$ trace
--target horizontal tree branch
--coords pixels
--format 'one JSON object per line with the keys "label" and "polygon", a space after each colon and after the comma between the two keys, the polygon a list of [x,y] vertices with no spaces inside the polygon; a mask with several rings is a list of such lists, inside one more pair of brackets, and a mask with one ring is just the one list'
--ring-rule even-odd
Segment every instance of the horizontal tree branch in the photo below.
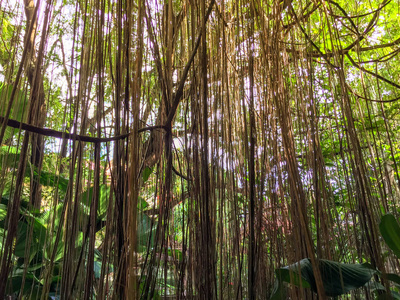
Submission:
{"label": "horizontal tree branch", "polygon": [[[17,121],[12,119],[7,119],[7,126],[10,127],[23,130],[42,135],[52,137],[79,141],[93,143],[102,143],[106,142],[122,140],[128,137],[132,133],[127,133],[125,134],[107,138],[99,138],[82,135],[71,133],[64,132],[46,128],[42,128],[25,123]],[[140,133],[146,131],[151,131],[157,129],[166,129],[165,125],[156,125],[142,128],[137,131]],[[4,122],[5,118],[0,116],[0,123]]]}
{"label": "horizontal tree branch", "polygon": [[362,67],[353,60],[351,56],[347,53],[346,55],[354,67],[355,67],[366,73],[367,73],[389,84],[399,89],[400,89],[400,85],[396,84],[398,83],[393,82],[382,76],[378,74],[368,70]]}
{"label": "horizontal tree branch", "polygon": [[362,47],[361,46],[360,51],[364,51],[375,50],[375,49],[391,47],[400,44],[400,38],[399,38],[395,40],[395,41],[383,44],[374,45],[369,47]]}
{"label": "horizontal tree branch", "polygon": [[[321,58],[326,58],[333,57],[335,54],[340,55],[344,55],[350,52],[351,50],[352,49],[347,49],[348,47],[334,51],[329,51],[325,53],[321,51],[313,51],[307,52],[308,57]],[[392,47],[400,44],[400,38],[399,38],[394,41],[389,43],[379,44],[367,47],[361,47],[357,49],[357,52],[362,52],[379,49],[384,48]],[[286,51],[289,52],[299,51],[292,48],[286,48]]]}
{"label": "horizontal tree branch", "polygon": [[361,99],[363,99],[372,102],[384,103],[388,103],[397,102],[399,99],[400,101],[400,97],[398,97],[391,99],[385,100],[373,99],[362,96],[357,93],[353,91],[349,85],[347,85],[347,87],[352,94]]}

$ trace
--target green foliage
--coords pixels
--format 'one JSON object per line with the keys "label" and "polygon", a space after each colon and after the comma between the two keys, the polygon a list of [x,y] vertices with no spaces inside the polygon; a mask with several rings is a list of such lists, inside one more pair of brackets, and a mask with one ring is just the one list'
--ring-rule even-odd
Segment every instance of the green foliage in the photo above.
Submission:
{"label": "green foliage", "polygon": [[142,173],[143,182],[146,182],[152,173],[154,168],[155,167],[149,168],[151,167],[145,167]]}
{"label": "green foliage", "polygon": [[382,235],[386,243],[389,247],[396,255],[399,259],[400,257],[400,227],[394,216],[390,214],[386,214],[388,215],[383,216],[379,225],[379,228]]}
{"label": "green foliage", "polygon": [[[110,186],[105,184],[100,184],[99,188],[98,211],[98,219],[105,220],[107,212],[108,206],[108,201],[110,194]],[[85,207],[87,212],[89,212],[90,205],[93,198],[93,192],[94,188],[92,185],[89,189],[80,195],[81,202]]]}
{"label": "green foliage", "polygon": [[2,47],[0,47],[0,65],[3,66],[9,64],[11,59],[12,59],[12,53],[10,50],[13,40],[15,40],[15,36],[16,26],[13,25],[10,21],[10,17],[2,12],[0,19],[1,19],[0,24],[0,34],[2,38]]}
{"label": "green foliage", "polygon": [[[256,189],[260,210],[260,222],[256,222],[261,237],[267,236],[259,254],[274,263],[287,258],[292,244],[290,229],[296,225],[290,194],[291,166],[285,161],[286,145],[282,140],[282,120],[276,117],[285,111],[296,145],[294,154],[302,177],[296,184],[304,188],[307,213],[313,238],[325,230],[323,220],[332,231],[322,236],[317,246],[333,252],[334,257],[365,257],[366,253],[361,232],[365,232],[357,210],[359,206],[359,182],[365,181],[378,201],[384,196],[390,207],[395,207],[395,189],[389,188],[396,171],[390,163],[400,165],[400,156],[398,140],[400,102],[380,103],[367,101],[354,95],[384,100],[397,98],[396,91],[372,76],[361,72],[344,56],[346,47],[357,40],[356,45],[348,52],[362,67],[395,81],[399,77],[397,40],[400,36],[397,3],[391,2],[377,14],[373,30],[363,34],[381,1],[329,3],[328,10],[316,3],[292,2],[293,11],[281,0],[277,15],[268,2],[253,3],[262,19],[250,20],[252,5],[229,1],[215,8],[207,28],[207,54],[215,58],[209,72],[209,106],[210,127],[197,127],[200,115],[198,98],[199,59],[195,60],[173,123],[174,139],[182,139],[182,147],[174,150],[174,165],[181,159],[179,170],[188,170],[192,178],[186,181],[172,174],[170,210],[163,220],[150,212],[159,206],[159,194],[164,193],[165,156],[159,160],[157,175],[154,167],[145,167],[141,175],[137,220],[137,244],[140,254],[154,250],[162,263],[165,257],[164,274],[174,271],[179,277],[195,270],[172,268],[186,262],[181,251],[174,249],[190,245],[189,266],[201,267],[201,261],[192,263],[201,254],[202,246],[198,234],[205,228],[200,220],[207,215],[199,208],[202,204],[203,180],[197,181],[197,167],[210,168],[210,213],[214,234],[210,239],[215,247],[217,269],[227,277],[243,277],[246,272],[239,262],[246,262],[249,207],[248,152],[246,142],[242,140],[250,116],[240,111],[240,101],[248,98],[249,69],[247,59],[248,25],[251,20],[255,28],[254,40],[255,86],[267,88],[265,92],[257,88],[255,113],[260,116],[256,126]],[[128,129],[137,111],[128,102],[130,95],[139,95],[140,121],[143,126],[159,124],[158,111],[162,112],[165,105],[164,86],[158,63],[165,67],[167,45],[163,31],[166,27],[174,36],[173,58],[172,79],[166,78],[168,94],[175,95],[177,82],[192,50],[202,16],[190,5],[173,0],[173,23],[166,26],[165,19],[171,11],[163,11],[168,1],[158,7],[149,7],[152,17],[163,22],[154,27],[155,40],[144,44],[142,72],[137,74],[138,90],[119,89],[121,78],[129,78],[131,69],[124,69],[125,56],[121,52],[120,36],[140,39],[139,26],[131,24],[131,35],[121,35],[121,22],[110,22],[102,36],[91,35],[92,28],[100,28],[92,17],[98,12],[115,17],[117,6],[107,2],[103,10],[89,11],[96,6],[90,5],[82,13],[82,3],[69,0],[55,6],[41,72],[46,100],[46,127],[93,135],[93,125],[109,137],[119,126],[116,116],[121,113]],[[46,137],[45,160],[40,174],[28,161],[23,187],[23,196],[14,255],[15,262],[12,283],[16,289],[21,283],[23,269],[28,270],[26,285],[39,287],[42,274],[55,242],[55,229],[63,225],[61,216],[65,209],[64,196],[69,186],[78,217],[70,222],[76,222],[79,237],[74,245],[81,248],[95,189],[90,184],[94,169],[84,164],[81,173],[70,167],[76,164],[71,155],[65,167],[60,168],[60,155],[51,152],[49,145],[59,146],[59,140]],[[109,184],[102,184],[99,191],[96,230],[104,229],[105,223],[119,225],[127,213],[123,197],[127,196],[123,165],[120,172],[112,169],[113,192]],[[348,265],[322,260],[319,266],[329,295],[342,295],[368,279],[374,271],[363,265]],[[10,83],[21,58],[23,25],[11,25],[17,18],[4,10],[1,23],[0,72]],[[315,280],[309,260],[305,259],[276,271],[278,285],[274,295],[283,297],[283,282],[315,290]],[[1,172],[6,175],[0,182],[3,194],[12,194],[12,179],[16,173],[20,156],[17,148],[3,147],[0,152]],[[382,218],[380,229],[388,246],[400,257],[400,228],[393,216]],[[285,64],[276,63],[283,73],[285,86],[278,86],[284,94],[275,93],[274,87],[281,82],[279,78],[270,86],[269,49],[277,49]],[[43,213],[28,209],[29,181],[34,176],[43,185],[42,210],[51,209]],[[29,95],[18,89],[10,115],[13,119],[24,120]],[[124,152],[123,143],[113,142],[101,147],[102,163]],[[202,164],[192,147],[209,144],[212,150],[209,167]],[[349,100],[360,145],[354,143],[343,104]],[[0,86],[0,115],[4,113],[10,98],[12,84]],[[8,200],[0,202],[0,236],[5,237]],[[92,148],[82,143],[79,149],[85,163],[93,159]],[[279,18],[284,34],[275,39],[270,37]],[[160,59],[148,54],[155,41],[160,41]],[[288,104],[287,110],[279,110],[269,95],[278,100],[282,97]],[[62,264],[64,246],[61,241],[57,246],[56,264]],[[146,142],[153,131],[141,132],[142,146],[155,146]],[[113,201],[123,214],[108,213],[109,201]],[[98,254],[95,259],[95,278],[100,278],[101,263]],[[237,284],[237,297],[246,295],[244,280]],[[5,139],[14,143],[13,136],[19,130],[7,128]],[[104,116],[95,112],[100,98],[104,100]],[[160,240],[166,239],[161,249],[155,245],[156,232],[159,228]],[[398,274],[384,274],[394,284],[400,284]],[[357,177],[359,158],[367,171]],[[82,16],[87,19],[77,32],[76,25]],[[371,287],[382,294],[384,287],[376,283]],[[94,116],[100,116],[102,126],[94,125]],[[134,21],[138,10],[134,6],[131,17]],[[195,139],[200,136],[210,138],[197,143]],[[96,246],[101,238],[102,230],[96,235]],[[225,46],[224,35],[233,41]],[[143,38],[150,37],[144,25]],[[68,157],[75,150],[70,143]],[[58,190],[57,199],[52,199],[53,191]],[[88,55],[81,51],[88,44]],[[366,50],[381,43],[379,49]],[[309,116],[315,107],[315,119]],[[277,239],[270,239],[271,234],[277,233]],[[59,280],[59,275],[53,273],[54,280]],[[337,64],[338,71],[328,65]],[[29,83],[21,77],[21,85]],[[114,195],[124,195],[119,199],[113,199]],[[372,62],[380,57],[386,61]],[[274,47],[276,41],[283,46]],[[138,47],[136,57],[141,57]]]}
{"label": "green foliage", "polygon": [[[328,260],[321,259],[319,262],[319,269],[321,274],[322,280],[326,295],[335,297],[349,292],[363,286],[369,281],[376,271],[364,264],[346,264]],[[277,277],[273,293],[271,299],[283,299],[284,293],[282,285],[283,282],[290,283],[296,286],[311,287],[312,291],[317,293],[317,289],[314,275],[310,259],[306,258],[294,264],[279,269],[275,272]]]}
{"label": "green foliage", "polygon": [[[25,215],[25,222],[21,221],[18,223],[17,238],[15,246],[15,250],[14,255],[23,259],[27,250],[27,241],[31,240],[30,241],[29,246],[29,262],[41,251],[44,249],[45,244],[45,240],[47,233],[47,228],[43,223],[43,219],[30,215]],[[41,255],[44,253],[40,253]]]}
{"label": "green foliage", "polygon": [[[56,245],[56,229],[63,225],[60,222],[65,203],[61,203],[47,211],[41,213],[31,209],[24,198],[21,202],[20,214],[21,218],[18,224],[15,244],[14,257],[16,262],[9,281],[7,291],[14,294],[36,299],[32,292],[39,297],[40,297],[43,286],[43,276],[49,272],[48,267],[48,262],[50,261],[54,247],[56,246],[55,252],[54,265],[52,271],[50,294],[57,294],[58,290],[58,283],[60,279],[59,271],[62,267],[64,252],[64,243],[62,240]],[[45,186],[57,186],[65,194],[68,186],[68,180],[51,172],[45,171],[41,171],[40,176],[40,183]],[[79,214],[81,219],[80,224],[87,224],[89,209],[93,193],[93,187],[91,187],[80,195]],[[106,185],[100,185],[99,204],[99,212],[98,223],[105,217],[108,205],[108,198],[110,194],[110,186]],[[7,214],[7,210],[9,199],[3,196],[0,205],[0,244],[2,243],[7,233],[5,221]],[[5,153],[0,153],[3,158],[3,167],[8,167],[18,159],[19,153],[16,148],[12,148],[5,160]],[[94,268],[95,278],[99,279],[101,270],[101,254],[97,251],[95,257]],[[84,239],[83,228],[81,228],[76,240],[75,245],[79,252],[82,247]],[[25,175],[27,179],[33,174],[37,175],[36,170],[32,170],[29,164]],[[24,289],[20,290],[23,276],[25,270],[27,271]],[[54,226],[50,225],[54,222]]]}
{"label": "green foliage", "polygon": [[[369,282],[372,276],[376,274],[391,282],[399,289],[400,285],[400,275],[391,273],[383,274],[373,268],[367,264],[345,264],[328,260],[319,260],[319,266],[326,295],[335,297],[347,293],[364,285]],[[273,293],[271,299],[283,299],[285,295],[285,290],[282,283],[289,283],[299,287],[301,286],[305,288],[311,287],[314,292],[317,292],[314,274],[310,260],[306,258],[294,264],[276,270],[276,281]],[[383,216],[379,225],[380,231],[385,241],[391,250],[400,258],[400,228],[399,224],[393,215],[388,214]],[[379,299],[400,299],[400,293],[393,291],[387,292],[386,288],[376,281],[369,284],[370,290],[376,291]]]}
{"label": "green foliage", "polygon": [[[46,267],[46,263],[44,263],[50,259],[50,257],[45,249],[52,248],[46,239],[49,239],[49,234],[46,222],[47,220],[44,214],[35,215],[22,208],[20,213],[22,218],[18,224],[16,241],[15,244],[14,257],[17,263],[15,265],[9,282],[8,283],[8,292],[30,297],[30,299],[35,299],[36,296],[40,297],[42,286],[41,278],[45,271]],[[0,231],[1,241],[6,235],[7,231],[4,227],[4,223],[2,221]],[[21,290],[23,275],[26,268],[26,278],[23,291]],[[32,291],[35,296],[31,297]]]}
{"label": "green foliage", "polygon": [[145,210],[149,205],[146,200],[145,200],[141,197],[139,197],[138,200],[138,209],[141,211]]}
{"label": "green foliage", "polygon": [[[38,178],[41,185],[45,187],[53,188],[57,187],[60,197],[64,196],[67,191],[69,180],[53,172],[47,170],[51,168],[43,168],[40,172],[40,177],[37,171],[36,167],[28,163],[26,167],[25,174],[25,178],[31,178],[31,176]],[[0,170],[5,169],[8,175],[15,175],[20,157],[20,153],[18,147],[8,146],[0,146]],[[9,195],[11,188],[11,180],[12,176],[7,176],[9,177],[4,177],[4,184],[3,195]]]}
{"label": "green foliage", "polygon": [[[139,294],[142,296],[141,299],[148,299],[143,297],[145,289],[146,282],[145,281],[141,281],[139,285]],[[157,300],[161,299],[161,297],[158,291],[159,290],[155,290],[153,296],[152,294],[152,299]]]}
{"label": "green foliage", "polygon": [[400,294],[394,291],[390,291],[389,294],[386,289],[383,285],[378,282],[371,282],[369,285],[369,289],[377,294],[377,300],[383,300],[388,299],[386,300],[393,299],[400,299]]}
{"label": "green foliage", "polygon": [[181,251],[178,249],[174,249],[168,248],[168,256],[175,258],[177,261],[182,262],[183,260],[183,255],[182,251]]}
{"label": "green foliage", "polygon": [[[68,184],[69,180],[51,172],[43,170],[40,171],[39,181],[41,185],[46,186],[53,187],[58,186],[59,190],[65,193],[66,193],[68,186]],[[26,172],[25,176],[29,177],[33,174],[33,176],[37,176],[39,175],[36,169],[31,165],[27,165]],[[31,170],[33,169],[33,173]]]}
{"label": "green foliage", "polygon": [[[28,102],[28,98],[24,92],[18,89],[17,90],[13,100],[10,113],[9,118],[14,119],[20,122],[26,121],[27,113],[28,109],[27,108]],[[13,88],[13,85],[4,84],[0,82],[0,115],[4,117],[9,103],[10,101]],[[18,132],[19,129],[7,128],[4,137],[4,141],[9,139]]]}
{"label": "green foliage", "polygon": [[7,212],[7,206],[3,204],[0,204],[0,221],[4,220],[6,216]]}
{"label": "green foliage", "polygon": [[150,217],[143,213],[139,213],[138,216],[138,223],[137,230],[138,234],[137,238],[138,246],[138,250],[139,252],[143,252],[147,251],[148,247],[152,248],[154,245],[157,227],[157,222],[153,221]]}
{"label": "green foliage", "polygon": [[[25,296],[29,296],[32,290],[36,290],[40,296],[43,282],[42,281],[43,277],[48,271],[48,262],[50,261],[55,244],[56,236],[56,231],[52,232],[49,225],[51,212],[32,214],[22,207],[21,212],[21,220],[18,224],[15,246],[14,257],[17,262],[14,267],[9,285],[8,291]],[[61,240],[57,245],[56,254],[53,263],[54,263],[52,279],[53,284],[51,286],[50,293],[57,293],[57,283],[60,279],[59,272],[62,266],[64,251],[64,244]],[[95,279],[100,278],[101,266],[101,254],[96,250],[94,266]],[[55,228],[58,227],[63,204],[59,204],[55,210]],[[75,245],[79,252],[83,244],[83,232],[80,232],[77,237]],[[4,222],[2,222],[0,229],[0,240],[2,241],[7,231],[4,228]],[[23,273],[26,268],[27,275],[23,291],[20,290]],[[0,211],[1,215],[5,215],[6,211],[6,206],[2,204]]]}

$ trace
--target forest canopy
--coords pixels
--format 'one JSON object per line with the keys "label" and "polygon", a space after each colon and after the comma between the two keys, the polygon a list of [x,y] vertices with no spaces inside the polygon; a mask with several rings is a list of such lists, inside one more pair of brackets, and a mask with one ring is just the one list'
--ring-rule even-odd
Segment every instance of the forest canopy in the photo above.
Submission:
{"label": "forest canopy", "polygon": [[400,140],[400,8],[398,0],[313,0],[249,0],[76,0],[0,0],[0,299],[311,299],[333,297],[348,299],[400,299]]}

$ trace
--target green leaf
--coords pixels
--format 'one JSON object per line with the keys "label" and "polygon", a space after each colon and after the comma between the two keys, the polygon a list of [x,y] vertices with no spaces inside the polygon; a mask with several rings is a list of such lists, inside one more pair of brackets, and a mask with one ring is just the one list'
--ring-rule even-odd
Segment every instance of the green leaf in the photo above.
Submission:
{"label": "green leaf", "polygon": [[370,290],[373,291],[378,291],[385,290],[385,288],[381,283],[374,281],[372,281],[370,282],[365,286]]}
{"label": "green leaf", "polygon": [[99,279],[101,276],[101,271],[102,263],[99,261],[95,260],[94,263],[94,274],[96,279]]}
{"label": "green leaf", "polygon": [[[46,247],[43,252],[44,257],[49,260],[51,259],[55,244],[56,238],[56,232],[54,232],[51,240],[51,244]],[[64,256],[64,241],[60,240],[57,245],[56,251],[54,259],[54,262],[61,262]]]}
{"label": "green leaf", "polygon": [[[24,92],[18,89],[17,88],[14,98],[9,117],[18,121],[21,122],[25,121],[27,115],[28,109],[28,98]],[[5,84],[0,86],[0,115],[4,117],[11,97],[13,85]],[[18,129],[8,127],[5,132],[3,140],[7,140],[9,139],[18,132]]]}
{"label": "green leaf", "polygon": [[[66,193],[68,187],[69,181],[69,180],[52,172],[44,171],[46,170],[41,170],[39,180],[40,184],[44,186],[55,187],[57,183],[59,189],[65,193]],[[38,174],[36,167],[33,166],[33,174],[32,173],[31,164],[28,164],[26,168],[25,176],[29,178],[33,175],[37,178]]]}
{"label": "green leaf", "polygon": [[[346,264],[328,260],[321,260],[319,262],[319,267],[326,295],[335,297],[347,293],[364,285],[368,282],[376,271],[371,269],[369,266],[361,264]],[[271,299],[281,299],[275,294],[282,293],[282,282],[290,283],[298,286],[309,287],[317,294],[317,289],[314,275],[310,259],[306,258],[294,264],[276,270],[278,285],[274,290],[273,295]]]}
{"label": "green leaf", "polygon": [[[94,252],[95,256],[94,263],[94,274],[96,279],[99,279],[101,276],[102,260],[102,256],[101,252],[97,249],[95,249]],[[107,274],[114,272],[114,268],[113,265],[108,262],[106,264],[108,271],[106,269],[106,274],[109,273]]]}
{"label": "green leaf", "polygon": [[[9,172],[9,168],[13,169],[16,168],[20,159],[20,153],[19,153],[17,148],[16,147],[2,146],[0,148],[0,170],[5,169]],[[3,190],[3,196],[6,192],[6,190]],[[7,138],[6,136],[5,141]]]}
{"label": "green leaf", "polygon": [[4,247],[3,243],[5,240],[7,231],[2,228],[0,228],[0,249],[4,249],[4,248],[3,245]]}
{"label": "green leaf", "polygon": [[391,281],[400,285],[400,276],[396,274],[392,273],[385,273],[387,274],[383,274],[382,277],[386,278],[386,279]]}
{"label": "green leaf", "polygon": [[174,249],[168,248],[168,256],[172,257],[179,261],[180,262],[182,262],[183,258],[183,254],[182,251],[178,250],[179,249]]}
{"label": "green leaf", "polygon": [[64,203],[59,203],[55,206],[57,207],[53,207],[49,210],[45,212],[41,215],[40,219],[43,224],[51,224],[54,217],[54,226],[56,229],[59,225],[59,223],[63,209]]}
{"label": "green leaf", "polygon": [[21,292],[21,288],[23,279],[23,275],[21,274],[12,277],[8,282],[8,288],[14,293],[20,293],[22,292],[22,295],[28,296],[29,294],[29,299],[37,299],[36,295],[37,296],[41,294],[41,289],[42,287],[40,282],[32,273],[28,273],[25,278],[24,288]]}
{"label": "green leaf", "polygon": [[395,254],[399,259],[400,257],[400,227],[394,216],[392,214],[388,214],[383,216],[379,225],[379,228],[382,235],[386,243],[389,247]]}
{"label": "green leaf", "polygon": [[[368,286],[369,289],[377,293],[377,299],[383,300],[386,299],[398,299],[400,300],[400,294],[396,292],[391,290],[390,293],[391,294],[387,293],[386,289],[381,283],[377,282],[370,282]],[[390,274],[386,274],[386,276],[388,275]],[[396,274],[392,274],[390,275],[394,275]]]}
{"label": "green leaf", "polygon": [[297,263],[281,268],[280,268],[275,271],[276,275],[276,279],[273,291],[270,300],[286,299],[286,291],[283,286],[284,282],[293,284],[293,285],[306,288],[309,288],[310,286],[309,282],[300,276],[299,275],[298,271],[304,267],[309,263],[308,259],[303,259]]}
{"label": "green leaf", "polygon": [[5,154],[20,154],[20,152],[18,148],[13,146],[1,146],[0,149],[0,153],[4,155]]}
{"label": "green leaf", "polygon": [[[110,193],[110,186],[105,184],[100,184],[99,189],[99,193],[98,214],[98,219],[102,219],[101,220],[105,219],[107,213],[108,205],[108,201]],[[84,192],[80,195],[81,201],[81,203],[85,205],[89,208],[93,197],[93,191],[94,187],[93,186],[88,189],[88,190]]]}
{"label": "green leaf", "polygon": [[7,206],[3,204],[0,204],[0,220],[4,220],[7,214]]}
{"label": "green leaf", "polygon": [[390,291],[390,294],[386,292],[383,293],[378,295],[377,298],[377,300],[394,300],[392,299],[400,300],[400,294],[394,291]]}
{"label": "green leaf", "polygon": [[137,238],[138,245],[139,249],[139,253],[141,251],[146,251],[148,246],[153,247],[154,245],[156,233],[157,226],[157,222],[153,221],[146,214],[142,213],[138,213]]}
{"label": "green leaf", "polygon": [[272,290],[272,295],[270,298],[270,300],[275,300],[286,299],[286,290],[283,285],[283,281],[276,279],[274,285],[273,292]]}
{"label": "green leaf", "polygon": [[17,238],[15,248],[15,255],[18,257],[25,257],[25,252],[27,248],[29,235],[32,229],[32,235],[30,243],[29,252],[29,261],[35,256],[37,252],[44,249],[46,234],[46,227],[42,224],[38,218],[31,216],[25,216],[28,222],[22,222],[24,221],[19,222],[17,232]]}
{"label": "green leaf", "polygon": [[[12,108],[11,106],[10,118],[14,119],[20,122],[24,120],[27,114],[28,109],[27,104],[28,98],[24,92],[18,89],[17,88],[14,98]],[[10,100],[13,88],[13,85],[5,84],[0,87],[0,102],[1,106],[0,112],[3,117],[6,113],[6,109]]]}
{"label": "green leaf", "polygon": [[143,182],[145,183],[148,179],[152,173],[154,168],[149,167],[145,167],[142,173]]}
{"label": "green leaf", "polygon": [[139,197],[138,200],[139,200],[138,203],[138,207],[141,211],[142,210],[146,209],[149,205],[142,197]]}

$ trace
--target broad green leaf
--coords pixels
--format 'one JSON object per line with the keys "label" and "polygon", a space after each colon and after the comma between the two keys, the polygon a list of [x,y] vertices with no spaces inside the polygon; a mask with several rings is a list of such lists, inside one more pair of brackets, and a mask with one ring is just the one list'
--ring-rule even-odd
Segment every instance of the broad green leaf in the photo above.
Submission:
{"label": "broad green leaf", "polygon": [[5,240],[7,231],[0,227],[0,249],[4,249],[3,247],[3,243]]}
{"label": "broad green leaf", "polygon": [[286,290],[284,286],[283,285],[284,281],[280,281],[279,279],[276,279],[274,285],[274,286],[270,300],[277,300],[286,299]]}
{"label": "broad green leaf", "polygon": [[151,220],[146,214],[142,213],[138,213],[137,238],[138,245],[139,249],[139,252],[144,251],[146,250],[150,242],[150,247],[153,247],[154,245],[155,238],[156,234],[157,222]]}
{"label": "broad green leaf", "polygon": [[286,299],[286,290],[283,285],[284,282],[293,284],[296,286],[301,286],[305,288],[309,288],[310,286],[309,282],[300,276],[299,275],[298,271],[301,271],[302,267],[309,263],[308,259],[304,259],[299,262],[295,264],[280,268],[275,271],[276,276],[276,280],[274,286],[273,292],[272,293],[271,300]]}
{"label": "broad green leaf", "polygon": [[[51,259],[53,251],[54,251],[54,247],[56,239],[56,232],[54,232],[52,238],[51,243],[50,245],[46,245],[46,247],[43,252],[44,257],[49,260]],[[61,261],[64,255],[64,241],[60,240],[57,245],[56,251],[54,259],[54,262],[57,262]]]}
{"label": "broad green leaf", "polygon": [[99,279],[101,276],[101,271],[102,263],[100,261],[94,260],[94,275],[96,279]]}
{"label": "broad green leaf", "polygon": [[7,206],[3,204],[0,204],[0,220],[4,220],[7,214]]}
{"label": "broad green leaf", "polygon": [[279,279],[297,286],[302,286],[307,288],[311,287],[309,281],[308,281],[297,273],[299,272],[303,273],[305,269],[311,267],[311,264],[308,259],[304,259],[299,262],[295,264],[281,268],[276,271],[276,275],[277,274]]}
{"label": "broad green leaf", "polygon": [[181,250],[168,248],[168,255],[174,258],[180,262],[182,262],[183,259],[183,255]]}
{"label": "broad green leaf", "polygon": [[[20,161],[20,155],[16,147],[13,147],[3,146],[1,147],[0,148],[0,170],[5,169],[8,171],[11,169],[15,169],[18,165],[19,159]],[[3,191],[4,195],[5,191]]]}
{"label": "broad green leaf", "polygon": [[[18,121],[21,122],[25,121],[27,115],[28,107],[28,98],[24,92],[18,89],[17,90],[13,100],[9,117]],[[13,86],[14,85],[4,84],[0,86],[0,115],[4,117],[11,97]],[[18,132],[18,129],[8,127],[5,132],[3,140],[7,140],[9,139]]]}
{"label": "broad green leaf", "polygon": [[[369,289],[377,293],[377,299],[383,300],[386,299],[400,299],[400,294],[396,292],[391,290],[390,293],[391,294],[387,293],[386,289],[381,283],[377,282],[370,282],[368,286]],[[394,275],[396,274],[392,274],[390,275]],[[388,275],[390,274],[385,274]]]}
{"label": "broad green leaf", "polygon": [[16,245],[15,246],[15,255],[18,257],[25,257],[25,252],[27,248],[29,235],[32,229],[32,235],[30,243],[29,252],[29,259],[33,258],[39,250],[43,250],[44,249],[46,233],[46,228],[37,218],[30,216],[26,216],[28,223],[22,221],[18,224]]}
{"label": "broad green leaf", "polygon": [[[25,279],[24,288],[22,292],[22,294],[26,296],[31,295],[33,295],[28,298],[30,299],[35,299],[39,298],[40,300],[41,289],[42,287],[40,281],[30,272],[29,271],[26,275]],[[22,284],[23,276],[22,274],[17,274],[19,275],[14,276],[7,282],[8,286],[8,289],[12,291],[13,293],[17,292],[17,293],[21,292],[21,288]]]}
{"label": "broad green leaf", "polygon": [[[375,272],[368,266],[361,264],[346,264],[328,260],[321,260],[319,262],[319,267],[326,295],[335,297],[347,293],[364,285],[369,281]],[[279,283],[286,282],[299,286],[300,286],[300,282],[304,287],[308,287],[304,283],[305,280],[314,292],[317,292],[316,284],[311,262],[308,258],[306,258],[296,263],[277,270],[276,272]],[[292,274],[300,275],[302,280],[298,277],[297,277]],[[280,290],[279,286],[276,290]],[[276,296],[274,292],[273,297]]]}
{"label": "broad green leaf", "polygon": [[[14,119],[18,121],[23,121],[27,114],[28,107],[27,106],[28,99],[24,92],[18,89],[17,90],[13,100],[13,104],[11,108],[10,118]],[[13,85],[3,84],[5,85],[0,86],[0,101],[1,107],[0,111],[2,117],[6,112],[7,107],[10,100],[13,88]]]}
{"label": "broad green leaf", "polygon": [[[99,193],[98,214],[98,218],[101,219],[105,219],[108,207],[108,201],[110,193],[110,186],[105,184],[100,184],[99,189]],[[88,208],[89,208],[93,197],[93,186],[91,186],[88,190],[84,192],[80,195],[81,201],[82,205],[83,204]]]}
{"label": "broad green leaf", "polygon": [[400,257],[400,227],[394,216],[392,214],[388,214],[383,216],[379,225],[380,231],[386,243],[389,247],[395,254],[399,259]]}
{"label": "broad green leaf", "polygon": [[[65,193],[66,193],[68,186],[69,180],[58,175],[54,173],[43,170],[41,171],[40,172],[40,179],[39,177],[40,184],[44,186],[55,187],[57,183],[59,189]],[[31,170],[30,166],[32,165],[27,165],[25,176],[30,177],[31,175]],[[34,170],[33,173],[34,176],[38,176],[38,174],[36,170]]]}
{"label": "broad green leaf", "polygon": [[366,286],[369,290],[374,291],[385,290],[385,288],[381,283],[374,281],[370,281]]}
{"label": "broad green leaf", "polygon": [[377,295],[377,300],[391,300],[395,299],[396,300],[400,300],[400,294],[394,291],[390,291],[390,294],[386,292],[381,291],[381,294]]}
{"label": "broad green leaf", "polygon": [[400,276],[396,274],[390,273],[385,273],[387,274],[383,274],[382,277],[386,278],[386,279],[391,281],[395,283],[400,285]]}
{"label": "broad green leaf", "polygon": [[153,168],[149,167],[145,167],[143,171],[142,170],[142,174],[143,182],[146,182],[151,174],[152,174],[153,170]]}
{"label": "broad green leaf", "polygon": [[146,209],[149,205],[142,197],[139,197],[138,200],[139,200],[138,203],[138,207],[141,211],[142,210]]}
{"label": "broad green leaf", "polygon": [[43,224],[51,224],[53,220],[53,218],[55,218],[54,223],[54,228],[56,228],[58,227],[61,215],[61,214],[63,210],[64,203],[59,203],[55,206],[57,207],[53,207],[49,210],[43,213],[40,219]]}

